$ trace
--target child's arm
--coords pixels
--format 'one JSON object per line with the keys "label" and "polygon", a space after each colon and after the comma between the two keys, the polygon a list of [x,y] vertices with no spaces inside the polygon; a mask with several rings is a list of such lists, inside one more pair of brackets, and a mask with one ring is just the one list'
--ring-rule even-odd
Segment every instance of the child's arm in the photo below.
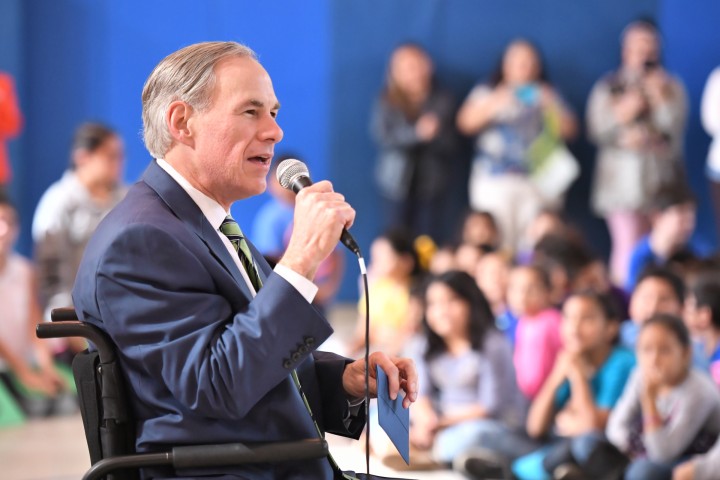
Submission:
{"label": "child's arm", "polygon": [[418,448],[424,450],[431,448],[436,433],[439,427],[438,417],[429,398],[425,396],[420,396],[414,404],[411,413],[411,419],[412,425],[410,429],[410,440],[413,445]]}
{"label": "child's arm", "polygon": [[42,314],[35,292],[39,292],[38,287],[37,278],[34,271],[33,271],[28,288],[30,289],[28,315],[28,325],[30,338],[33,339],[33,347],[38,366],[43,374],[48,376],[49,380],[53,381],[59,385],[64,385],[64,382],[59,375],[55,367],[53,355],[50,349],[48,342],[37,337],[35,332],[37,325],[43,321]]}
{"label": "child's arm", "polygon": [[[720,401],[714,385],[705,386],[701,378],[691,379],[677,387],[679,398],[672,410],[672,414],[666,423],[662,423],[661,419],[652,416],[657,414],[657,410],[643,409],[644,422],[643,441],[649,458],[654,461],[663,462],[676,461],[702,429],[704,423]],[[650,397],[653,392],[646,392],[646,396]],[[649,398],[643,403],[649,403]]]}
{"label": "child's arm", "polygon": [[579,358],[573,358],[568,369],[568,379],[570,383],[571,397],[568,408],[562,412],[562,418],[558,415],[557,424],[559,434],[568,437],[580,435],[597,429],[601,429],[605,427],[609,411],[605,409],[599,409],[594,401],[593,394],[588,381],[587,368]]}
{"label": "child's arm", "polygon": [[563,351],[557,358],[553,369],[532,403],[527,417],[526,426],[527,432],[530,437],[537,438],[544,436],[550,430],[555,413],[555,399],[556,393],[567,377],[568,373],[569,356]]}
{"label": "child's arm", "polygon": [[477,419],[486,418],[488,415],[487,409],[481,405],[476,404],[462,409],[460,409],[450,414],[442,416],[438,421],[438,428],[445,428],[464,422]]}
{"label": "child's arm", "polygon": [[629,446],[630,436],[630,426],[639,413],[640,415],[639,392],[640,373],[638,368],[634,370],[622,395],[617,403],[610,413],[607,424],[606,431],[606,435],[609,441],[622,451],[627,452]]}
{"label": "child's arm", "polygon": [[29,365],[21,358],[17,356],[4,344],[0,341],[0,357],[6,361],[12,371],[23,385],[29,389],[38,391],[48,395],[54,395],[57,391],[57,385],[52,381],[41,375],[35,373]]}

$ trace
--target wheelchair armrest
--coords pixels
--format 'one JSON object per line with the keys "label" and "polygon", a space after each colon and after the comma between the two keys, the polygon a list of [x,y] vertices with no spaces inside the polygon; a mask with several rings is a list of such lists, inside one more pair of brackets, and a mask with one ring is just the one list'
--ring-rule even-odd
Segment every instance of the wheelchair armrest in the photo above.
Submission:
{"label": "wheelchair armrest", "polygon": [[173,466],[177,469],[182,469],[202,467],[219,467],[250,463],[266,463],[270,462],[306,460],[324,457],[328,455],[328,449],[327,442],[322,438],[301,441],[261,444],[248,446],[241,443],[213,445],[185,446],[172,448]]}
{"label": "wheelchair armrest", "polygon": [[73,307],[65,307],[61,308],[55,308],[51,310],[51,322],[60,321],[65,321],[78,320],[77,313]]}
{"label": "wheelchair armrest", "polygon": [[121,456],[103,459],[96,463],[87,471],[82,480],[99,480],[109,473],[120,469],[154,467],[167,466],[171,465],[176,469],[196,469],[232,466],[253,463],[306,460],[322,458],[328,455],[328,448],[326,440],[317,438],[303,441],[262,444],[248,446],[240,443],[228,444],[188,446],[174,447],[171,452],[138,454]]}
{"label": "wheelchair armrest", "polygon": [[107,335],[101,330],[93,325],[76,320],[70,321],[55,321],[52,323],[41,323],[36,326],[36,334],[38,338],[81,337],[86,338],[95,346],[99,353],[101,363],[108,363],[114,361],[115,357],[115,349],[114,345]]}

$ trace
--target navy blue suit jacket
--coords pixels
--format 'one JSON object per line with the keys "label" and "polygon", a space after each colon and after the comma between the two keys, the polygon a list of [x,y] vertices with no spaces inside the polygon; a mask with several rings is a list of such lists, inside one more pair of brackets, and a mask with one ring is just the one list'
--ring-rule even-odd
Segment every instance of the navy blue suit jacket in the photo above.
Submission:
{"label": "navy blue suit jacket", "polygon": [[[357,422],[349,432],[343,421],[347,413],[347,402],[340,378],[348,359],[313,350],[333,333],[329,323],[285,280],[274,272],[251,245],[264,284],[254,299],[231,256],[211,224],[187,193],[153,160],[140,181],[132,187],[123,201],[103,220],[86,248],[72,296],[80,318],[105,330],[117,345],[138,421],[138,451],[155,451],[182,444],[289,441],[317,437],[317,432],[289,374],[295,368],[322,430],[355,438],[361,431]],[[326,459],[310,462],[252,466],[214,472],[229,475],[216,478],[281,479],[330,479],[335,477]],[[176,476],[188,475],[199,478],[199,472],[178,472]]]}

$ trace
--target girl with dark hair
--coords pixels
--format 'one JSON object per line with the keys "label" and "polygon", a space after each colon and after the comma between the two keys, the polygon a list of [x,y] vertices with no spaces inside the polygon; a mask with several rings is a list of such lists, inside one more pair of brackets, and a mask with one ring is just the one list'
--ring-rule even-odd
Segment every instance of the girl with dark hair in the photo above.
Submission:
{"label": "girl with dark hair", "polygon": [[462,133],[476,138],[475,153],[469,186],[470,204],[473,209],[490,211],[499,223],[504,247],[516,250],[526,226],[544,205],[561,203],[559,198],[546,198],[531,179],[532,167],[540,158],[535,157],[539,139],[547,147],[573,137],[577,129],[575,117],[546,79],[538,49],[527,40],[519,39],[509,44],[504,53],[500,67],[489,83],[477,85],[470,93],[458,112],[457,125]]}
{"label": "girl with dark hair", "polygon": [[683,318],[693,338],[695,350],[700,349],[703,357],[707,359],[710,374],[716,384],[720,387],[720,282],[717,277],[717,272],[702,274],[692,283],[685,297],[683,312]]}
{"label": "girl with dark hair", "polygon": [[412,411],[411,445],[420,449],[430,449],[435,460],[442,463],[450,463],[459,454],[477,444],[483,434],[501,429],[502,424],[517,425],[521,419],[520,396],[516,388],[511,348],[504,336],[495,329],[493,316],[489,304],[470,275],[459,271],[450,271],[429,281],[425,296],[426,304],[424,323],[425,340],[414,357],[419,374],[420,395]]}

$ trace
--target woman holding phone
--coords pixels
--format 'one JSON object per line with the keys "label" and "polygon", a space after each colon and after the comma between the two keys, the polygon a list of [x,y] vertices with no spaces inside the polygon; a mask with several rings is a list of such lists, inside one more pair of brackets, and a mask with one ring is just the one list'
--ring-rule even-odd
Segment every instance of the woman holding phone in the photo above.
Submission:
{"label": "woman holding phone", "polygon": [[577,126],[575,117],[558,94],[547,81],[540,56],[536,47],[527,40],[519,39],[510,43],[505,50],[499,67],[489,82],[480,84],[473,88],[458,113],[457,124],[460,131],[466,135],[475,137],[475,152],[469,186],[470,204],[473,209],[490,211],[499,222],[504,246],[514,250],[527,224],[547,203],[530,178],[531,169],[530,150],[534,142],[548,127],[548,120],[553,123],[557,135],[564,141],[575,136]]}

